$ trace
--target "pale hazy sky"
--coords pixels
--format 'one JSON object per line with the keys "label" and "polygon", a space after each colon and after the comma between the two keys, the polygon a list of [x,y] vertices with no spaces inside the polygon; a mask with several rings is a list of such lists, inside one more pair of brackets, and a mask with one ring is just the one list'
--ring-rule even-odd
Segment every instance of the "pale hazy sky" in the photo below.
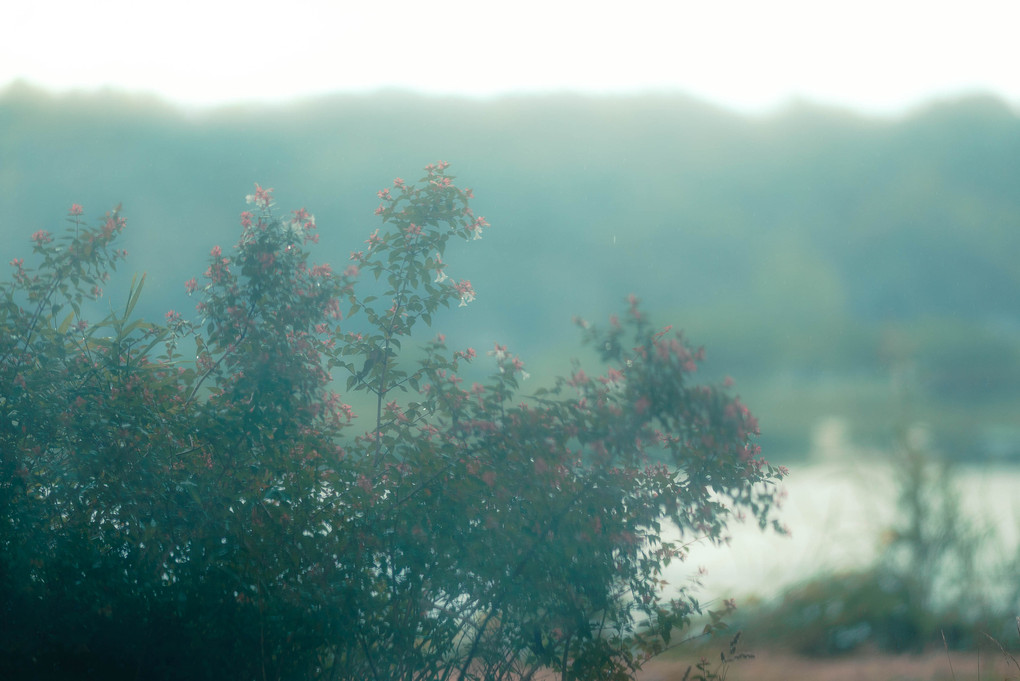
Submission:
{"label": "pale hazy sky", "polygon": [[103,87],[149,92],[182,104],[197,105],[396,87],[426,92],[474,95],[565,90],[588,92],[680,91],[744,112],[765,112],[797,98],[879,114],[897,113],[930,99],[990,91],[1020,108],[1020,0],[673,0],[560,1],[406,0],[232,2],[185,0],[158,3],[145,0],[21,0],[4,8],[0,44],[0,88],[18,79],[56,91]]}

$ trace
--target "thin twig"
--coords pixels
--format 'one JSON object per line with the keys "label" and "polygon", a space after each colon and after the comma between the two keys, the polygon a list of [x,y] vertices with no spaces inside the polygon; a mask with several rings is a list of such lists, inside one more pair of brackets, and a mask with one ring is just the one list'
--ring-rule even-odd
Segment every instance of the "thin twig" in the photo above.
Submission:
{"label": "thin twig", "polygon": [[[1006,650],[1000,641],[985,632],[982,632],[989,640],[996,644],[1002,653],[1004,657],[1020,670],[1020,664],[1015,657]],[[1020,622],[1018,622],[1018,628],[1020,628]]]}
{"label": "thin twig", "polygon": [[955,672],[953,668],[951,657],[949,651],[948,646],[944,632],[944,630],[940,630],[950,669],[952,677],[955,681]]}

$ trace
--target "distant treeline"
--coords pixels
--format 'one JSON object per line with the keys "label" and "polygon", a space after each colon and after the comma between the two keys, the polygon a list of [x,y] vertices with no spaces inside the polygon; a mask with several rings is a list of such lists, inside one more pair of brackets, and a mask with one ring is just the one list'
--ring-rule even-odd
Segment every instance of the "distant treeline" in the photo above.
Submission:
{"label": "distant treeline", "polygon": [[[950,399],[1014,399],[1020,372],[1020,120],[1004,103],[988,97],[942,102],[897,119],[876,119],[802,104],[763,118],[740,116],[679,95],[608,97],[556,95],[473,100],[389,93],[324,97],[285,105],[236,106],[189,113],[153,99],[108,92],[54,97],[20,84],[0,93],[0,232],[6,259],[29,253],[31,232],[55,228],[73,200],[94,217],[123,202],[130,267],[147,273],[156,304],[188,310],[182,282],[199,274],[211,246],[233,244],[243,200],[255,182],[274,188],[281,212],[305,206],[317,216],[321,235],[320,258],[341,266],[377,226],[375,193],[398,176],[417,180],[426,162],[449,160],[460,184],[475,188],[475,209],[493,225],[484,232],[490,247],[450,252],[450,275],[471,280],[480,300],[463,314],[489,333],[465,343],[510,342],[523,356],[538,357],[573,343],[572,314],[599,320],[633,292],[661,319],[672,319],[709,347],[709,369],[741,376],[875,373],[891,355],[916,353],[928,368],[927,385]],[[462,328],[457,315],[450,315],[448,329]]]}

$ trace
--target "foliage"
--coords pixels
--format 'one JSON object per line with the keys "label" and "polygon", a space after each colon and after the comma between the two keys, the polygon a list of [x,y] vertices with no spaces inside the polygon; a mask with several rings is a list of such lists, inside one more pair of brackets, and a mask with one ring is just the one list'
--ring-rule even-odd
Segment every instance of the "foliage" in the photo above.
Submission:
{"label": "foliage", "polygon": [[838,655],[868,648],[897,653],[918,652],[933,646],[973,649],[982,644],[988,630],[1000,635],[1013,625],[1015,607],[1020,603],[1015,588],[1015,565],[996,570],[988,549],[1001,541],[971,516],[961,501],[954,470],[930,450],[926,430],[912,422],[909,406],[910,364],[901,358],[893,364],[893,382],[899,389],[896,441],[890,456],[897,499],[896,521],[881,537],[882,554],[872,567],[854,571],[818,575],[786,591],[779,602],[753,610],[742,624],[754,635],[770,639],[775,645],[810,655]]}
{"label": "foliage", "polygon": [[865,647],[873,647],[883,651],[901,652],[923,645],[916,619],[917,612],[908,612],[905,584],[888,574],[873,569],[861,571],[820,575],[786,591],[778,603],[751,609],[742,623],[749,635],[769,642],[771,646],[813,656],[827,656],[851,653]]}
{"label": "foliage", "polygon": [[[421,343],[421,332],[443,308],[475,300],[471,282],[450,280],[443,259],[450,238],[477,240],[486,226],[440,162],[415,185],[399,180],[379,194],[382,223],[342,273],[310,262],[306,245],[317,238],[315,219],[304,208],[279,217],[269,190],[256,185],[233,252],[214,247],[204,276],[185,283],[199,301],[194,323],[171,311],[162,325],[135,318],[143,281],[134,282],[124,309],[92,324],[81,317],[109,271],[126,254],[111,247],[125,223],[116,210],[96,229],[83,225],[81,206],[73,205],[67,236],[34,235],[35,269],[16,259],[14,276],[2,289],[0,365],[0,474],[0,653],[3,677],[284,679],[527,679],[543,668],[565,679],[628,678],[701,609],[693,593],[667,590],[661,573],[692,535],[719,540],[731,513],[750,512],[764,528],[772,521],[773,483],[785,473],[762,460],[753,442],[758,426],[746,408],[723,389],[692,384],[700,355],[679,334],[653,326],[632,296],[626,312],[603,328],[578,320],[606,367],[591,378],[579,364],[549,387],[523,396],[524,362],[496,343],[491,377],[464,386],[477,352],[449,349],[442,334]],[[358,417],[335,389],[367,395],[373,405]]]}
{"label": "foliage", "polygon": [[889,532],[881,569],[903,584],[902,601],[914,620],[920,639],[930,639],[937,625],[937,615],[948,613],[986,613],[990,610],[982,601],[982,573],[979,563],[980,549],[989,537],[987,531],[982,532],[964,510],[950,470],[945,463],[935,460],[924,448],[920,432],[905,430],[899,434],[895,458],[900,521]]}
{"label": "foliage", "polygon": [[[54,96],[17,84],[0,92],[0,240],[16,244],[24,225],[48,226],[53,207],[70,195],[95,207],[123,200],[144,230],[129,230],[122,238],[136,268],[149,274],[138,312],[155,320],[168,308],[183,309],[178,281],[222,236],[236,216],[230,200],[254,178],[273,177],[278,190],[301,196],[329,225],[359,224],[376,179],[438,153],[454,156],[486,196],[486,216],[512,228],[493,235],[500,247],[474,250],[472,282],[485,290],[486,305],[443,323],[448,335],[481,346],[468,332],[484,328],[528,358],[530,366],[561,366],[577,338],[562,320],[577,312],[595,320],[615,312],[619,294],[639,289],[649,310],[685,322],[685,331],[712,350],[701,370],[714,378],[739,374],[745,399],[757,383],[756,415],[769,426],[762,446],[791,460],[808,452],[815,389],[853,390],[856,383],[885,375],[877,352],[890,325],[920,340],[918,358],[929,399],[917,406],[942,448],[958,458],[1020,458],[1020,436],[1008,430],[1020,406],[1020,337],[1015,294],[1020,278],[1013,254],[1020,252],[1020,120],[1007,104],[982,97],[940,102],[895,119],[865,119],[843,112],[798,105],[764,118],[732,115],[678,95],[599,97],[562,95],[470,101],[399,94],[335,95],[282,106],[250,106],[185,112],[149,99],[111,92]],[[886,419],[851,399],[836,405],[854,433],[880,433]],[[348,252],[347,233],[324,229],[321,246],[332,253]],[[786,401],[764,392],[793,386]]]}

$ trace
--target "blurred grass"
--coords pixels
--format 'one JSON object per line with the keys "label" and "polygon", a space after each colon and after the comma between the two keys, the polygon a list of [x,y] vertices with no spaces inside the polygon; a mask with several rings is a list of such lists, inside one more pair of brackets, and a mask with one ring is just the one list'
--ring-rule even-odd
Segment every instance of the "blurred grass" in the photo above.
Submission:
{"label": "blurred grass", "polygon": [[[1020,678],[1020,672],[1002,656],[1001,652],[990,644],[978,652],[954,652],[949,655],[937,648],[914,655],[895,655],[871,653],[828,659],[809,658],[774,649],[753,649],[754,658],[736,661],[727,667],[725,677],[729,681],[994,681]],[[638,677],[639,681],[680,681],[688,665],[696,663],[698,658],[695,654],[677,658],[651,661]],[[704,655],[718,659],[718,651],[706,650]]]}

